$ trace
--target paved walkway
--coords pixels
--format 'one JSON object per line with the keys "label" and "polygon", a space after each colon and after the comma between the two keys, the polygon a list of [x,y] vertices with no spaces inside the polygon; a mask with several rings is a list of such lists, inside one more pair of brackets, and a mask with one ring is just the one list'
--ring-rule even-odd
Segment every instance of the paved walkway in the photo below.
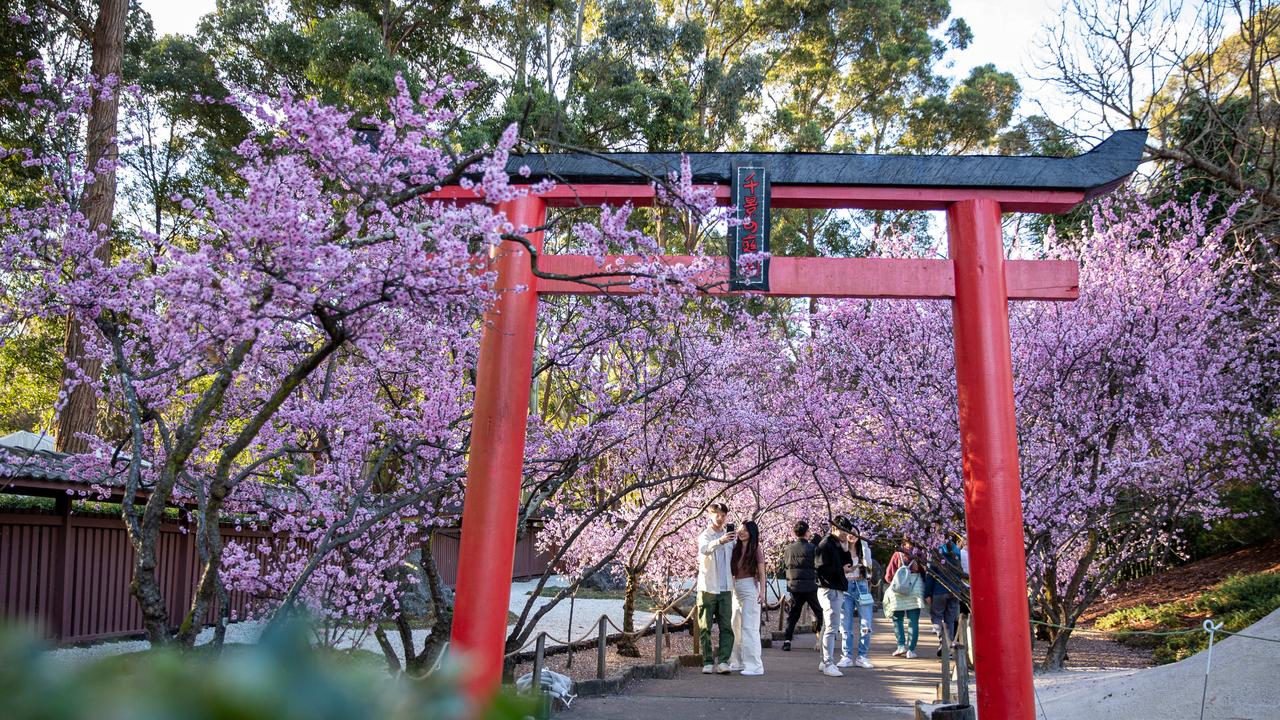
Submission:
{"label": "paved walkway", "polygon": [[826,677],[817,671],[818,657],[811,634],[797,636],[791,652],[782,652],[780,641],[763,650],[765,675],[756,677],[702,675],[699,668],[682,668],[676,679],[636,681],[628,686],[624,695],[598,698],[578,698],[562,717],[601,720],[812,720],[849,717],[864,720],[901,720],[912,716],[915,700],[932,701],[941,668],[934,656],[937,641],[923,624],[918,650],[923,657],[913,660],[890,657],[894,647],[891,624],[881,616],[876,623],[870,655],[875,669],[844,668],[844,677]]}

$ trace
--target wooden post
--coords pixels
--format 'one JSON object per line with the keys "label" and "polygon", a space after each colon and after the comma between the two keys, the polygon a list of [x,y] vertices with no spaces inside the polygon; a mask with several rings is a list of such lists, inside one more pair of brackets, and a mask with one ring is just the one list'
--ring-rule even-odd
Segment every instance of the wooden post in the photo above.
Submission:
{"label": "wooden post", "polygon": [[655,665],[660,665],[663,661],[663,652],[662,643],[664,632],[664,613],[659,609],[655,623]]}
{"label": "wooden post", "polygon": [[566,664],[566,669],[571,669],[573,665],[574,654],[573,625],[573,621],[577,589],[576,587],[571,595],[567,637],[568,641],[568,656]]}
{"label": "wooden post", "polygon": [[942,626],[941,663],[942,685],[941,700],[945,703],[949,703],[951,699],[951,655],[949,634],[944,615],[944,621]]}
{"label": "wooden post", "polygon": [[972,658],[971,654],[972,649],[971,628],[971,620],[969,614],[961,614],[959,618],[956,641],[964,652],[965,662],[968,667],[972,667]]}
{"label": "wooden post", "polygon": [[541,694],[542,690],[541,682],[544,659],[546,632],[540,632],[537,636],[531,687],[531,692],[537,694]]}
{"label": "wooden post", "polygon": [[604,679],[606,667],[607,629],[607,620],[606,616],[602,615],[598,622],[597,659],[597,679]]}
{"label": "wooden post", "polygon": [[54,553],[52,598],[53,612],[50,619],[56,642],[63,642],[71,635],[72,570],[70,542],[71,529],[71,497],[61,493],[55,499],[55,508],[60,520],[54,539]]}

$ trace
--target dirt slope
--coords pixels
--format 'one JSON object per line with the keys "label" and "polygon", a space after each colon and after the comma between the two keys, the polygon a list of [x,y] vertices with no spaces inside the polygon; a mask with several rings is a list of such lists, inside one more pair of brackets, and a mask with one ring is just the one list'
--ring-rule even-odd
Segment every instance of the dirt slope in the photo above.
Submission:
{"label": "dirt slope", "polygon": [[1117,588],[1111,599],[1097,603],[1082,616],[1082,625],[1091,625],[1093,620],[1106,613],[1143,604],[1154,604],[1192,598],[1208,588],[1234,574],[1264,572],[1280,572],[1280,539],[1266,544],[1243,549],[1230,553],[1197,561],[1124,584]]}

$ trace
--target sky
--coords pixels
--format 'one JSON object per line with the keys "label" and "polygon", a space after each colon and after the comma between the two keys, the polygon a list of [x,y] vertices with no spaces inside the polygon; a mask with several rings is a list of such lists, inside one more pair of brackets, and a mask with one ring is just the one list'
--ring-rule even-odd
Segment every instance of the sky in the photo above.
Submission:
{"label": "sky", "polygon": [[965,51],[949,53],[945,60],[953,62],[952,77],[963,77],[971,68],[990,62],[1001,70],[1014,73],[1023,87],[1022,111],[1027,114],[1039,111],[1032,98],[1038,99],[1050,108],[1061,103],[1057,92],[1043,83],[1030,79],[1036,73],[1036,57],[1043,54],[1039,49],[1039,39],[1043,34],[1043,27],[1054,20],[1062,9],[1062,0],[951,0],[952,15],[965,19],[973,33],[973,42]]}
{"label": "sky", "polygon": [[[963,77],[975,66],[991,63],[1001,70],[1013,72],[1023,85],[1022,114],[1030,114],[1040,111],[1028,98],[1037,98],[1053,109],[1057,94],[1028,77],[1034,73],[1037,46],[1036,41],[1043,25],[1057,14],[1061,7],[1061,0],[951,0],[952,14],[965,19],[974,33],[973,43],[965,51],[949,53],[943,62],[953,63],[945,72],[952,77]],[[151,14],[158,34],[193,32],[198,19],[214,9],[216,0],[141,0],[141,6]]]}

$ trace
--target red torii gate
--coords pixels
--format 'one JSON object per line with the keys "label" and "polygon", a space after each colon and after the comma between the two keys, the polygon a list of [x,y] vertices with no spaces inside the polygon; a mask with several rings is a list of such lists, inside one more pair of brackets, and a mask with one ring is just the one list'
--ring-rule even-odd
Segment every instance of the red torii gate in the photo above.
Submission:
{"label": "red torii gate", "polygon": [[[1084,155],[1071,158],[974,156],[942,157],[809,154],[690,153],[695,183],[715,184],[719,201],[728,204],[730,164],[770,166],[773,207],[938,210],[946,211],[950,259],[826,258],[771,258],[769,296],[805,297],[950,299],[952,303],[967,530],[969,541],[978,711],[985,718],[1032,720],[1035,716],[1020,485],[1007,302],[1011,300],[1072,300],[1078,297],[1078,264],[1073,261],[1013,261],[1003,257],[1001,212],[1064,213],[1089,198],[1112,190],[1137,168],[1146,131],[1119,132]],[[500,686],[520,490],[538,302],[540,294],[630,294],[628,287],[601,288],[577,282],[536,278],[525,248],[508,240],[490,258],[500,296],[486,317],[477,371],[470,460],[463,513],[452,644],[468,656],[467,694],[482,703]],[[503,203],[499,207],[516,226],[543,227],[548,206],[611,203],[653,204],[656,192],[645,174],[662,177],[679,163],[679,154],[649,154],[524,156],[511,163],[529,165],[534,179],[551,176],[561,182],[552,191]],[[539,270],[550,274],[577,275],[600,272],[592,257],[569,255],[539,255]],[[471,191],[450,186],[432,197],[459,202],[483,201]],[[542,232],[533,232],[526,239],[541,253]],[[668,257],[675,264],[690,258]]]}

